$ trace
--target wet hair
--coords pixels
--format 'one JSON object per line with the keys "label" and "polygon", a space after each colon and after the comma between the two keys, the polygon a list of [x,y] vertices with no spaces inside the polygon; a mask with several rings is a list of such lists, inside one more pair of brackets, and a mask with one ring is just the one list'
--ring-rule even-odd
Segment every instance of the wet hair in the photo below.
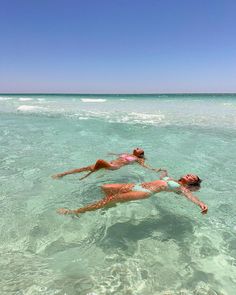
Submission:
{"label": "wet hair", "polygon": [[202,181],[199,177],[199,180],[195,182],[192,182],[188,183],[188,186],[199,186],[200,187]]}
{"label": "wet hair", "polygon": [[[195,186],[195,187],[199,186],[199,188],[202,181],[196,174],[195,177],[196,175],[196,180],[191,182],[191,181],[186,182],[187,185],[190,186]],[[183,177],[182,177],[178,180],[181,181],[185,178]]]}
{"label": "wet hair", "polygon": [[[145,156],[145,154],[143,150],[142,151],[142,153],[138,153],[138,155],[135,155],[139,158],[145,158],[144,154]],[[133,155],[136,150],[142,150],[140,148],[137,148],[133,150]]]}
{"label": "wet hair", "polygon": [[140,153],[138,157],[144,158],[144,151],[141,153]]}
{"label": "wet hair", "polygon": [[197,191],[201,189],[201,187],[200,182],[199,184],[189,185],[187,185],[187,189],[194,192],[195,191]]}

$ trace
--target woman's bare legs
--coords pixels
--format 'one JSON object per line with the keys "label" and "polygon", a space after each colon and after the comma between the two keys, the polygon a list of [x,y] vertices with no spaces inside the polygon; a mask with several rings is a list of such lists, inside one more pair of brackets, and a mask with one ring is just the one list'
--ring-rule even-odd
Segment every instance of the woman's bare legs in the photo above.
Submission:
{"label": "woman's bare legs", "polygon": [[98,159],[100,160],[97,160],[93,168],[94,170],[95,171],[96,171],[103,168],[108,169],[114,169],[114,166],[108,162],[102,159]]}
{"label": "woman's bare legs", "polygon": [[114,195],[124,193],[131,191],[134,185],[135,184],[129,183],[125,183],[121,184],[106,184],[101,186],[102,191],[103,191],[106,196]]}
{"label": "woman's bare legs", "polygon": [[100,159],[95,163],[96,164],[92,166],[92,170],[87,174],[81,178],[79,179],[81,180],[87,177],[93,173],[101,169],[106,169],[115,170],[116,168],[108,162],[104,160]]}
{"label": "woman's bare legs", "polygon": [[92,211],[103,208],[111,204],[115,204],[120,202],[124,202],[142,199],[149,198],[150,194],[145,192],[139,191],[129,191],[129,192],[113,195],[107,196],[100,200],[100,201],[93,203],[81,208],[73,210],[62,208],[61,208],[56,211],[60,214],[77,214],[84,213],[88,211]]}
{"label": "woman's bare legs", "polygon": [[83,179],[87,177],[94,172],[104,168],[105,169],[114,169],[114,166],[104,160],[100,159],[94,164],[96,165],[91,165],[89,166],[76,169],[74,169],[61,173],[51,176],[54,178],[60,178],[66,175],[83,172],[87,171],[91,171],[90,172],[80,179]]}
{"label": "woman's bare legs", "polygon": [[60,173],[57,174],[52,176],[52,178],[60,178],[66,175],[77,173],[83,172],[86,171],[91,171],[91,170],[93,166],[94,165],[91,165],[89,166],[76,169],[74,169]]}

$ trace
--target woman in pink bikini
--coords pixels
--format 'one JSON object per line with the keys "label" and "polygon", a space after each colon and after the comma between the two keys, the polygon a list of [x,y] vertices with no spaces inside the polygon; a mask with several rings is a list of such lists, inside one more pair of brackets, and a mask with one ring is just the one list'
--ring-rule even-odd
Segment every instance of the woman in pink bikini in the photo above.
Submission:
{"label": "woman in pink bikini", "polygon": [[95,164],[89,166],[71,170],[51,176],[54,178],[60,178],[66,175],[88,171],[90,172],[81,178],[80,179],[80,180],[85,178],[89,176],[91,174],[101,169],[114,170],[116,170],[126,165],[132,164],[135,163],[135,162],[144,167],[152,170],[158,172],[160,171],[160,169],[156,169],[149,166],[145,164],[144,152],[141,148],[138,148],[134,149],[132,154],[128,154],[126,153],[118,155],[117,154],[118,158],[109,162],[106,161],[102,159],[97,160]]}

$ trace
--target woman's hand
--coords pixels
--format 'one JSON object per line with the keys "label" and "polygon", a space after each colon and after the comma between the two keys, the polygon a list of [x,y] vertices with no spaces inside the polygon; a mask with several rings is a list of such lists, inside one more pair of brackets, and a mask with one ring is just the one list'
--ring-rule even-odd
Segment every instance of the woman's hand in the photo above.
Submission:
{"label": "woman's hand", "polygon": [[203,214],[207,214],[208,210],[208,206],[202,202],[200,202],[199,205],[202,211],[200,212]]}
{"label": "woman's hand", "polygon": [[59,174],[52,175],[53,180],[54,179],[58,179],[64,176],[64,174],[63,173],[59,173]]}
{"label": "woman's hand", "polygon": [[58,210],[57,208],[57,213],[62,215],[66,215],[71,214],[74,212],[72,210],[64,208],[59,208]]}

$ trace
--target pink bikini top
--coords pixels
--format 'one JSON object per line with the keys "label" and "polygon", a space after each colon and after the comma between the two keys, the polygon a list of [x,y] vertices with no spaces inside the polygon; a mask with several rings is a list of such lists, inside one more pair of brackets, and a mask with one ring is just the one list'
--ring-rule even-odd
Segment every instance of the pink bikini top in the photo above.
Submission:
{"label": "pink bikini top", "polygon": [[128,162],[132,162],[136,161],[136,157],[134,156],[132,156],[127,154],[123,154],[119,157],[127,161]]}

